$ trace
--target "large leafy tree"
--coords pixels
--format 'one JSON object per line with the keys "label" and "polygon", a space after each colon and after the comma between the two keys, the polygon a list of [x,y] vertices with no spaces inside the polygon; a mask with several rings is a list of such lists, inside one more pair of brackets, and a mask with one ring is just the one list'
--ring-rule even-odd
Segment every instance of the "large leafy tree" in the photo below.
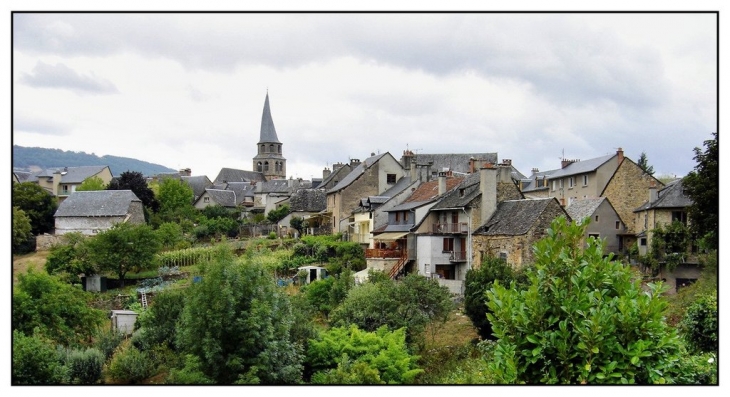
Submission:
{"label": "large leafy tree", "polygon": [[51,194],[35,183],[29,182],[13,183],[12,201],[12,205],[24,211],[30,220],[31,224],[31,231],[35,235],[51,232],[54,228],[54,214],[57,208],[57,204],[56,200]]}
{"label": "large leafy tree", "polygon": [[705,150],[703,151],[698,147],[694,149],[697,166],[683,180],[683,186],[686,193],[694,203],[689,207],[688,214],[693,229],[699,237],[704,239],[707,249],[718,249],[719,207],[719,157],[718,136],[716,131],[713,139],[704,141]]}
{"label": "large leafy tree", "polygon": [[158,211],[159,205],[151,188],[147,184],[147,182],[142,173],[134,171],[126,171],[121,173],[119,177],[112,180],[108,185],[107,190],[131,190],[142,202],[145,207],[155,212]]}
{"label": "large leafy tree", "polygon": [[152,269],[155,265],[155,254],[161,249],[157,234],[147,225],[134,225],[127,223],[117,223],[112,228],[98,234],[89,241],[89,259],[102,271],[115,272],[124,287],[124,276],[130,271],[137,272]]}
{"label": "large leafy tree", "polygon": [[589,238],[585,249],[582,242],[585,225],[568,224],[563,216],[553,221],[546,237],[535,245],[535,266],[527,271],[530,286],[518,291],[514,281],[506,287],[497,281],[487,294],[489,311],[487,315],[498,339],[490,368],[500,382],[536,384],[588,384],[611,383],[651,384],[672,382],[671,372],[679,358],[682,344],[676,330],[665,323],[664,311],[668,303],[660,297],[661,285],[648,284],[646,291],[641,284],[641,278],[620,262],[604,257],[601,239]]}
{"label": "large leafy tree", "polygon": [[55,244],[51,249],[46,259],[45,270],[50,274],[58,276],[72,283],[76,283],[80,281],[78,277],[81,274],[90,275],[98,272],[97,266],[91,261],[90,256],[89,240],[82,234],[78,232],[68,233],[63,235],[59,244]]}
{"label": "large leafy tree", "polygon": [[63,345],[70,345],[88,341],[95,333],[106,317],[103,311],[90,307],[88,303],[89,293],[67,284],[48,274],[31,270],[18,276],[18,286],[13,290],[12,305],[12,328],[29,335],[37,334]]}
{"label": "large leafy tree", "polygon": [[196,357],[196,366],[203,374],[205,378],[214,380],[218,384],[246,383],[251,384],[295,384],[301,382],[303,354],[302,346],[291,342],[291,333],[293,318],[288,298],[276,284],[274,278],[251,259],[237,259],[225,245],[221,245],[214,261],[202,268],[202,281],[191,286],[188,291],[177,334],[177,343],[182,352]]}
{"label": "large leafy tree", "polygon": [[193,219],[197,214],[197,210],[193,207],[192,202],[194,195],[193,189],[186,183],[182,180],[169,177],[165,177],[159,184],[157,196],[157,200],[159,204],[159,214],[164,221],[174,221],[178,222],[182,219]]}

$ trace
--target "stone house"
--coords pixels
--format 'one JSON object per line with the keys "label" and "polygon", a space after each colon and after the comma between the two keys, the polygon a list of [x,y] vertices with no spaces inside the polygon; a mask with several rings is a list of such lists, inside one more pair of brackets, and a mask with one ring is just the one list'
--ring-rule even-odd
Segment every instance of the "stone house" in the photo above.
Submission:
{"label": "stone house", "polygon": [[204,175],[196,176],[184,175],[179,178],[184,182],[188,184],[193,191],[193,202],[197,201],[197,200],[204,192],[206,188],[210,188],[213,184],[208,177]]}
{"label": "stone house", "polygon": [[620,147],[616,153],[583,161],[562,159],[561,168],[549,174],[547,178],[548,186],[547,197],[555,197],[561,205],[568,206],[573,200],[600,197],[606,186],[618,167],[624,159],[624,152]]}
{"label": "stone house", "polygon": [[209,206],[216,205],[230,209],[237,209],[236,195],[234,191],[221,189],[210,188],[206,188],[204,192],[193,204],[194,208],[201,210]]}
{"label": "stone house", "polygon": [[35,182],[58,198],[59,203],[66,199],[70,195],[86,180],[93,177],[98,177],[107,185],[112,181],[112,174],[108,166],[82,166],[78,167],[67,167],[46,169],[28,178],[27,181],[31,182]]}
{"label": "stone house", "polygon": [[359,207],[361,198],[371,196],[377,196],[396,184],[399,179],[404,176],[404,171],[401,165],[389,152],[373,155],[359,164],[336,185],[327,191],[327,208],[324,215],[330,219],[333,232],[346,232],[348,225],[354,223],[352,216],[353,212]]}
{"label": "stone house", "polygon": [[581,223],[587,218],[589,221],[586,227],[585,238],[594,237],[598,239],[602,239],[604,244],[603,249],[604,255],[611,253],[617,254],[623,250],[622,241],[627,229],[608,198],[602,197],[597,198],[591,198],[575,200],[565,209],[569,216],[576,222]]}
{"label": "stone house", "polygon": [[406,176],[399,179],[395,185],[379,195],[361,198],[359,207],[353,211],[353,225],[349,225],[352,230],[348,234],[350,241],[354,241],[359,243],[365,248],[374,248],[373,230],[385,226],[388,222],[388,210],[400,204],[407,199],[414,190],[420,185],[421,181],[416,181],[412,183],[410,176]]}
{"label": "stone house", "polygon": [[308,188],[297,189],[289,198],[288,203],[291,212],[284,218],[278,222],[278,225],[286,228],[289,232],[293,232],[290,222],[293,217],[299,217],[306,221],[313,217],[317,217],[319,213],[326,208],[326,197],[324,192],[320,189]]}
{"label": "stone house", "polygon": [[326,167],[323,171],[323,179],[317,187],[325,191],[329,190],[335,186],[351,172],[355,168],[360,164],[360,160],[356,159],[351,159],[349,164],[341,163],[336,163],[332,165],[332,170]]}
{"label": "stone house", "polygon": [[511,164],[503,163],[498,165],[488,164],[477,172],[468,175],[458,186],[444,194],[436,204],[430,208],[428,215],[417,229],[416,240],[416,269],[420,275],[437,278],[440,284],[447,286],[453,294],[462,294],[466,273],[474,265],[474,247],[473,232],[483,224],[483,219],[488,219],[495,210],[498,203],[507,200],[518,200],[523,198],[513,176]]}
{"label": "stone house", "polygon": [[511,200],[500,202],[493,214],[485,224],[474,231],[472,236],[473,242],[474,263],[477,267],[486,256],[502,258],[515,269],[519,269],[530,264],[534,263],[533,245],[545,236],[553,220],[561,215],[571,222],[570,217],[555,197],[542,199]]}
{"label": "stone house", "polygon": [[79,232],[86,235],[93,235],[109,229],[117,223],[145,224],[142,201],[130,190],[104,190],[102,191],[82,191],[71,194],[60,204],[54,216],[55,220],[55,235],[61,235],[72,232]]}
{"label": "stone house", "polygon": [[[687,209],[694,202],[685,194],[682,179],[676,179],[662,188],[658,187],[656,184],[649,187],[647,196],[648,200],[642,205],[634,210],[634,227],[637,231],[638,255],[646,255],[651,251],[652,241],[655,229],[660,226],[665,227],[674,222],[688,223]],[[690,244],[682,253],[684,260],[674,269],[668,270],[665,266],[661,266],[655,278],[663,280],[670,288],[669,293],[674,293],[683,285],[687,285],[699,278],[701,270],[696,252],[696,247]]]}

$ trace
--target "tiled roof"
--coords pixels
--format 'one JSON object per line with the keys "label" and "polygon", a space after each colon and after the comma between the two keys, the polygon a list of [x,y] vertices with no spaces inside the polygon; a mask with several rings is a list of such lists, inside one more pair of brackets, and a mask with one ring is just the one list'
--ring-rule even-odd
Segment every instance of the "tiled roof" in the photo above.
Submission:
{"label": "tiled roof", "polygon": [[42,177],[53,178],[53,176],[56,171],[60,171],[62,175],[61,178],[61,183],[82,183],[85,179],[98,174],[104,170],[108,166],[80,166],[78,167],[62,167],[45,169],[40,172],[35,174],[36,177]]}
{"label": "tiled roof", "polygon": [[[416,202],[431,201],[439,196],[439,180],[435,179],[421,184],[403,203]],[[465,179],[460,177],[446,177],[446,190],[444,193],[448,192],[460,184]]]}
{"label": "tiled roof", "polygon": [[213,202],[224,207],[236,207],[236,196],[235,192],[228,190],[208,189],[204,189],[208,194]]}
{"label": "tiled roof", "polygon": [[591,217],[593,214],[603,202],[604,200],[608,200],[604,197],[597,198],[590,198],[573,200],[565,209],[572,219],[577,220],[581,220],[587,217]]}
{"label": "tiled roof", "polygon": [[326,194],[322,191],[318,189],[299,189],[290,197],[289,202],[291,211],[304,212],[318,212],[326,209]]}
{"label": "tiled roof", "polygon": [[36,180],[38,178],[35,178],[31,172],[25,171],[13,171],[13,173],[17,179],[20,183],[25,182]]}
{"label": "tiled roof", "polygon": [[495,212],[489,220],[482,226],[477,229],[473,234],[494,235],[523,235],[529,231],[532,226],[536,223],[543,212],[555,198],[545,198],[547,199],[523,200],[512,200],[504,201],[499,203]]}
{"label": "tiled roof", "polygon": [[470,159],[473,158],[478,160],[490,162],[496,164],[498,160],[498,156],[497,153],[474,153],[442,154],[426,154],[420,153],[414,156],[417,164],[426,164],[432,161],[431,170],[434,171],[440,171],[445,168],[455,172],[466,173],[470,173]]}
{"label": "tiled roof", "polygon": [[347,187],[362,175],[366,169],[370,167],[377,162],[384,156],[389,153],[388,152],[380,154],[368,158],[363,161],[348,174],[335,186],[326,193],[333,193],[343,189]]}
{"label": "tiled roof", "polygon": [[223,190],[234,191],[236,199],[236,205],[240,204],[244,201],[245,197],[254,197],[255,186],[250,184],[249,182],[231,182],[227,183]]}
{"label": "tiled roof", "polygon": [[222,168],[218,175],[215,179],[214,183],[227,182],[263,182],[266,180],[263,173],[229,168],[228,168]]}
{"label": "tiled roof", "polygon": [[684,194],[683,184],[681,179],[677,179],[670,182],[663,188],[657,192],[657,199],[653,202],[649,203],[648,201],[640,207],[635,210],[634,212],[649,209],[660,208],[684,208],[692,205],[693,201],[689,197]]}
{"label": "tiled roof", "polygon": [[[527,177],[521,179],[521,182],[524,182],[523,186],[522,191],[526,193],[528,192],[547,189],[548,187],[548,180],[552,174],[558,171],[558,169],[554,169],[556,170],[551,170],[533,173],[529,178]],[[545,182],[542,187],[538,187],[536,182],[536,178],[541,179],[545,178]]]}
{"label": "tiled roof", "polygon": [[211,187],[212,184],[208,177],[203,175],[204,176],[180,176],[181,180],[185,182],[192,188],[195,198],[199,197],[204,193],[205,189]]}
{"label": "tiled roof", "polygon": [[102,190],[100,191],[86,191],[74,192],[61,202],[55,214],[56,217],[91,217],[122,216],[128,213],[131,201],[140,201],[134,193],[130,190]]}
{"label": "tiled roof", "polygon": [[548,176],[549,179],[560,178],[567,176],[581,174],[594,171],[602,165],[609,161],[611,159],[617,156],[616,154],[613,154],[587,160],[574,162],[561,169],[556,170],[556,171]]}
{"label": "tiled roof", "polygon": [[[431,209],[435,210],[442,209],[460,208],[465,206],[480,195],[480,177],[478,172],[476,172],[463,179],[461,184],[453,190],[446,193],[442,199]],[[463,188],[463,196],[461,193]]]}
{"label": "tiled roof", "polygon": [[270,110],[269,99],[268,92],[267,92],[264,106],[262,116],[260,135],[259,143],[280,143],[277,136],[273,121]]}

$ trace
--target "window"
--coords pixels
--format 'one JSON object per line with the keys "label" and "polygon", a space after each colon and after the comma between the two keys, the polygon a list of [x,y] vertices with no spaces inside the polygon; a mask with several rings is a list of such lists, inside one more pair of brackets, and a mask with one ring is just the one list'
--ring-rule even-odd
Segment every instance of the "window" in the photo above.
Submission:
{"label": "window", "polygon": [[587,186],[588,184],[588,175],[583,175],[583,186]]}
{"label": "window", "polygon": [[507,261],[507,252],[500,252],[499,255],[499,259],[505,262]]}
{"label": "window", "polygon": [[444,238],[443,241],[443,252],[453,252],[454,248],[454,239],[452,238]]}
{"label": "window", "polygon": [[545,187],[545,181],[542,179],[538,179],[537,182],[537,186],[538,188]]}
{"label": "window", "polygon": [[281,154],[281,145],[278,145],[278,153]]}
{"label": "window", "polygon": [[464,194],[465,190],[466,189],[462,188],[460,189],[459,190],[459,197],[464,197]]}
{"label": "window", "polygon": [[555,181],[552,181],[552,190],[555,191],[557,186],[557,181],[553,180]]}
{"label": "window", "polygon": [[268,172],[269,170],[269,164],[267,160],[265,163],[264,161],[264,172]]}
{"label": "window", "polygon": [[620,229],[620,221],[616,221],[615,224],[615,228],[616,230]]}
{"label": "window", "polygon": [[387,183],[390,184],[395,184],[396,182],[396,174],[387,174]]}
{"label": "window", "polygon": [[451,212],[452,219],[451,219],[454,224],[458,223],[458,219],[459,213],[454,211],[455,212]]}
{"label": "window", "polygon": [[599,216],[597,215],[595,215],[595,221],[597,224],[599,220]]}
{"label": "window", "polygon": [[209,203],[210,199],[210,197],[204,197],[204,203]]}
{"label": "window", "polygon": [[640,241],[640,245],[645,247],[647,244],[647,239],[645,238],[641,238]]}
{"label": "window", "polygon": [[274,145],[272,144],[270,144],[269,149],[270,152],[273,153],[274,153]]}
{"label": "window", "polygon": [[573,188],[574,186],[574,181],[575,181],[574,177],[569,177],[568,182],[569,188]]}
{"label": "window", "polygon": [[680,223],[686,224],[687,220],[687,217],[686,212],[682,211],[672,211],[672,222],[677,221],[682,222]]}
{"label": "window", "polygon": [[259,162],[257,164],[257,170],[258,172],[262,172],[262,164],[263,163]]}
{"label": "window", "polygon": [[265,145],[261,145],[260,153],[264,153],[265,151]]}
{"label": "window", "polygon": [[400,220],[400,212],[395,212],[395,222],[399,222]]}
{"label": "window", "polygon": [[409,216],[409,212],[407,211],[405,212],[404,213],[403,219],[404,217],[404,223],[407,223],[408,221]]}
{"label": "window", "polygon": [[599,234],[591,233],[589,233],[588,236],[590,238],[592,237],[596,239],[599,239]]}

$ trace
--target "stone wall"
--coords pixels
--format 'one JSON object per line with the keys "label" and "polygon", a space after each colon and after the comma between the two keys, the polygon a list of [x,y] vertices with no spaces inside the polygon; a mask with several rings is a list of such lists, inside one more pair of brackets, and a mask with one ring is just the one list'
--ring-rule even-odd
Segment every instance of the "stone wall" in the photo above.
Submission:
{"label": "stone wall", "polygon": [[650,175],[646,173],[635,163],[626,157],[618,168],[606,187],[602,195],[608,198],[624,224],[629,228],[628,233],[636,233],[642,231],[634,229],[635,221],[634,223],[635,216],[633,211],[648,201],[649,197],[649,189],[651,182],[655,183],[659,188],[664,187],[662,183]]}

